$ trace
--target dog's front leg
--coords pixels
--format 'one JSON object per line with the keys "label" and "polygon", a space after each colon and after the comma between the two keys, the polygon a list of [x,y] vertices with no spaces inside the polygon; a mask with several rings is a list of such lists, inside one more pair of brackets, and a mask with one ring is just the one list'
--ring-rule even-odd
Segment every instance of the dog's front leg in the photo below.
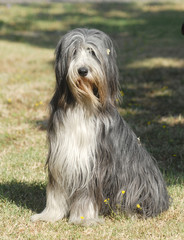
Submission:
{"label": "dog's front leg", "polygon": [[101,222],[103,220],[100,220],[98,216],[99,210],[94,198],[89,196],[87,189],[85,190],[79,191],[72,201],[73,202],[70,207],[70,209],[69,222],[74,224],[89,225],[90,225]]}
{"label": "dog's front leg", "polygon": [[68,212],[68,206],[67,197],[65,192],[62,188],[61,190],[61,186],[56,183],[53,183],[55,184],[49,182],[47,188],[47,198],[46,207],[40,214],[36,214],[31,217],[31,219],[33,222],[40,221],[45,221],[54,222],[58,220],[63,218],[63,217],[67,216]]}

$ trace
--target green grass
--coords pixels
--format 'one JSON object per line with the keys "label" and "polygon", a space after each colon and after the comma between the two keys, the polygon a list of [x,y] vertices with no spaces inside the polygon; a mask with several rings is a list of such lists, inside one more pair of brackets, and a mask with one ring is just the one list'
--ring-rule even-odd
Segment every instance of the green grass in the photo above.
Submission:
{"label": "green grass", "polygon": [[[0,213],[0,239],[33,239],[45,240],[55,239],[60,240],[93,239],[129,239],[180,240],[184,239],[184,144],[184,58],[183,37],[180,32],[181,25],[183,21],[184,4],[182,0],[175,1],[154,3],[107,3],[91,3],[73,4],[65,3],[18,5],[5,6],[0,4],[0,43],[1,47],[0,62]],[[66,32],[74,27],[92,27],[101,29],[112,37],[118,52],[118,64],[120,72],[121,88],[124,94],[123,102],[119,108],[120,112],[129,123],[146,147],[156,158],[168,184],[168,190],[174,201],[167,212],[153,219],[144,220],[133,218],[127,218],[123,216],[107,217],[103,225],[88,227],[69,225],[66,219],[55,223],[31,223],[29,219],[33,213],[41,211],[45,204],[45,190],[47,178],[44,168],[45,160],[47,155],[46,134],[46,124],[48,115],[47,106],[54,89],[54,71],[53,67],[54,49],[60,37]]]}

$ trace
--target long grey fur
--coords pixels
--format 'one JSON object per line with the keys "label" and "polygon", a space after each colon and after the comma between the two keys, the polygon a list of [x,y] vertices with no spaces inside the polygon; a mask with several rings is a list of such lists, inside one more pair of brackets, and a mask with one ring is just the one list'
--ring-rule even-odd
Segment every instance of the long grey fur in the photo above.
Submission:
{"label": "long grey fur", "polygon": [[[155,160],[144,148],[137,137],[117,111],[116,104],[116,100],[119,94],[118,70],[116,62],[116,53],[111,40],[105,33],[95,29],[74,29],[63,37],[59,42],[56,48],[56,59],[55,63],[56,83],[56,88],[50,104],[51,108],[48,130],[49,151],[48,156],[47,163],[49,175],[49,180],[47,188],[47,200],[46,207],[43,212],[32,217],[32,221],[42,220],[47,221],[55,221],[67,216],[70,222],[75,223],[90,224],[99,222],[99,215],[107,215],[112,212],[121,212],[127,214],[137,214],[144,217],[151,217],[156,216],[169,208],[170,200],[164,180]],[[82,77],[78,71],[82,67],[87,69],[87,75]]]}

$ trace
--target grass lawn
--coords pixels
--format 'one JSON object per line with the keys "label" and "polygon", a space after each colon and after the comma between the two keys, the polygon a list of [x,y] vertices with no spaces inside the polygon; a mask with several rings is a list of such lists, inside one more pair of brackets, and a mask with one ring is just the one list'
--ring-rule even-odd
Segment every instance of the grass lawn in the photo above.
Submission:
{"label": "grass lawn", "polygon": [[[75,240],[79,239],[88,240],[114,239],[129,240],[145,239],[152,240],[184,240],[184,234],[184,38],[181,34],[181,25],[184,20],[184,4],[183,0],[153,3],[87,3],[75,4],[67,3],[0,5],[0,239],[5,240],[23,239],[40,240]],[[121,89],[124,95],[123,102],[119,108],[120,113],[129,123],[149,151],[155,156],[167,182],[169,192],[174,201],[169,210],[156,218],[145,220],[120,216],[106,218],[103,225],[88,227],[69,225],[66,219],[55,223],[30,223],[30,217],[33,213],[41,211],[45,205],[45,190],[47,179],[44,167],[47,154],[46,133],[46,128],[48,113],[48,104],[54,89],[55,80],[53,67],[54,49],[60,37],[69,30],[77,27],[90,27],[102,29],[113,38],[118,54],[118,64],[120,72]]]}

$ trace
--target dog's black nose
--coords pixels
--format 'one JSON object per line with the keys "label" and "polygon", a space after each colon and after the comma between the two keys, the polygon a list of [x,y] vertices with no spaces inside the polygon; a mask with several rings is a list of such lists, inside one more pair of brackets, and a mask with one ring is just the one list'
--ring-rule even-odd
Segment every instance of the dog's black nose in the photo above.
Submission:
{"label": "dog's black nose", "polygon": [[86,67],[82,67],[78,69],[78,72],[80,76],[85,77],[88,73],[88,69]]}

